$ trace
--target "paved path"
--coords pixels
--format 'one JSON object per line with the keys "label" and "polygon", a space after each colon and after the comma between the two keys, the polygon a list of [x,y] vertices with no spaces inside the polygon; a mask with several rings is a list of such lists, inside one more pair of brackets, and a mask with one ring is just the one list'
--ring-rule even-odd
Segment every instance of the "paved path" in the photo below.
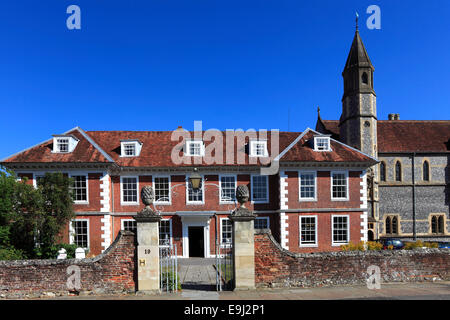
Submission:
{"label": "paved path", "polygon": [[190,258],[188,259],[178,259],[180,280],[182,289],[184,294],[191,295],[198,295],[198,293],[193,291],[216,291],[216,271],[213,265],[216,261],[215,259],[195,258]]}

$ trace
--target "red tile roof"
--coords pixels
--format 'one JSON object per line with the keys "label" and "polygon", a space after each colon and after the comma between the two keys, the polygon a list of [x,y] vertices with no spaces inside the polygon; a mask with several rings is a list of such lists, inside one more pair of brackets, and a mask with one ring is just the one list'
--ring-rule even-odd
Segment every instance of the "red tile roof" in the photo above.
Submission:
{"label": "red tile roof", "polygon": [[[172,151],[178,144],[180,155],[182,138],[172,141],[172,131],[89,131],[85,132],[77,128],[65,134],[72,134],[80,140],[74,152],[66,154],[52,153],[52,140],[48,141],[9,158],[3,163],[26,163],[75,162],[80,163],[103,162],[107,163],[112,161],[123,167],[155,167],[210,166],[222,166],[269,165],[258,157],[256,163],[251,161],[244,147],[238,147],[237,138],[234,138],[234,159],[227,164],[226,149],[226,139],[224,138],[222,148],[223,154],[221,163],[208,162],[206,158],[198,158],[200,163],[194,162],[194,157],[181,157],[185,159],[192,159],[192,163],[185,163],[177,164],[172,161]],[[311,131],[306,133],[294,146],[293,142],[300,136],[302,132],[279,132],[279,153],[290,147],[284,154],[280,161],[354,162],[372,162],[373,160],[356,150],[337,142],[332,142],[332,152],[315,152],[307,141],[317,132]],[[136,157],[120,157],[120,140],[138,140],[143,143],[140,155]],[[270,153],[272,138],[271,132],[267,131],[267,145]],[[209,140],[205,138],[206,155],[214,140]],[[227,132],[216,131],[225,138]],[[242,157],[243,161],[238,161],[238,155]],[[244,141],[248,142],[249,138],[247,136]]]}
{"label": "red tile roof", "polygon": [[314,144],[313,146],[314,136],[318,133],[312,130],[304,134],[304,136],[281,158],[281,161],[292,162],[368,162],[374,164],[376,160],[364,154],[359,151],[332,139],[330,139],[331,152],[322,152],[314,151]]}
{"label": "red tile roof", "polygon": [[[405,152],[450,152],[450,120],[437,121],[427,120],[377,120],[377,129],[378,151],[380,153]],[[339,137],[339,120],[320,120],[325,127],[326,131],[334,136]]]}
{"label": "red tile roof", "polygon": [[12,156],[4,161],[6,163],[38,163],[36,162],[45,163],[106,163],[110,162],[105,156],[82,135],[76,128],[66,133],[67,135],[71,134],[80,140],[79,141],[74,151],[70,153],[53,153],[53,141],[52,139]]}

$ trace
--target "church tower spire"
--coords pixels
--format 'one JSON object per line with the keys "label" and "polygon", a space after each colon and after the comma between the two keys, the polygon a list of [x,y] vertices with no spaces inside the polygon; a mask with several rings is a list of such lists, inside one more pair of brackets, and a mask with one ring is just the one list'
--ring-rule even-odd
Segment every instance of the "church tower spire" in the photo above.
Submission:
{"label": "church tower spire", "polygon": [[357,26],[358,18],[356,19],[356,30],[347,60],[342,74],[344,82],[344,92],[342,100],[342,112],[339,125],[341,140],[345,143],[356,148],[369,155],[377,157],[377,143],[376,128],[377,124],[376,103],[376,97],[373,78],[374,68],[362,40]]}

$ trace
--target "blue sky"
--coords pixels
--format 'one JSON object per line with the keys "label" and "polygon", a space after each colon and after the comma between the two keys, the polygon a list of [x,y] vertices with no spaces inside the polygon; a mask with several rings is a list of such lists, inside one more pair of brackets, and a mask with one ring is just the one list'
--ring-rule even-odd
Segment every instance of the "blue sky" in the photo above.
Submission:
{"label": "blue sky", "polygon": [[[179,125],[192,130],[194,120],[203,120],[203,129],[274,129],[298,131],[315,126],[318,105],[324,119],[339,119],[343,86],[341,75],[354,34],[355,10],[360,13],[360,32],[375,69],[374,79],[379,119],[387,119],[388,113],[400,113],[401,119],[450,119],[450,18],[450,0],[410,1],[376,1],[354,0],[337,1],[263,0],[120,0],[47,0],[35,1],[15,0],[2,3],[0,17],[0,159],[77,126],[87,130],[175,130]],[[366,27],[367,7],[374,4],[381,8],[381,30],[370,30]],[[81,10],[81,30],[67,30],[67,6],[77,4]]]}

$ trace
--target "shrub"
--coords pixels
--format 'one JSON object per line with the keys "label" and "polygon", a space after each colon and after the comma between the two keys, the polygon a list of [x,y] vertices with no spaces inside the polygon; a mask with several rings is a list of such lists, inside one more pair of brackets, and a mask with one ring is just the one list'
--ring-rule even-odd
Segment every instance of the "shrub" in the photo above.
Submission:
{"label": "shrub", "polygon": [[383,246],[382,245],[382,244],[377,242],[371,241],[365,242],[361,241],[357,243],[356,244],[352,242],[351,242],[347,244],[340,247],[342,251],[366,251],[381,250]]}
{"label": "shrub", "polygon": [[24,255],[22,251],[14,248],[15,247],[0,247],[0,260],[20,260],[25,259]]}
{"label": "shrub", "polygon": [[368,241],[367,244],[367,250],[373,251],[377,251],[382,250],[383,246],[382,243],[374,241]]}
{"label": "shrub", "polygon": [[[162,272],[160,276],[162,280],[163,288],[166,288],[168,285],[169,291],[175,291],[175,279],[174,274],[171,270],[170,272]],[[181,290],[181,285],[178,273],[176,274],[177,284],[177,290]]]}
{"label": "shrub", "polygon": [[412,250],[418,248],[426,247],[427,248],[438,248],[438,243],[432,242],[424,242],[420,240],[419,240],[415,242],[409,242],[405,244],[405,249],[408,250]]}

